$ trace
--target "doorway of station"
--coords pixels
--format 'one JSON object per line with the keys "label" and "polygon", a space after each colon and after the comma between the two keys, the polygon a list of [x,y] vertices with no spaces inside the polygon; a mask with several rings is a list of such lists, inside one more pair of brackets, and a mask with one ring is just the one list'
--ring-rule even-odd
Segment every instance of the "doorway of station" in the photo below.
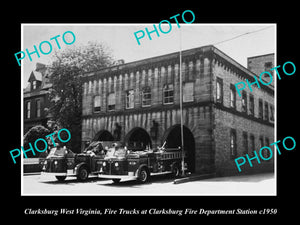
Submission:
{"label": "doorway of station", "polygon": [[[191,173],[195,172],[195,141],[194,136],[190,129],[185,126],[183,126],[183,133],[184,149],[187,153],[187,156],[186,161],[188,169]],[[168,148],[177,148],[181,146],[181,125],[179,124],[175,124],[177,125],[174,125],[168,129],[166,131],[162,139],[162,144],[165,143],[165,147]]]}
{"label": "doorway of station", "polygon": [[152,147],[152,144],[150,136],[146,130],[142,128],[138,127],[136,127],[134,128],[126,134],[125,139],[124,137],[125,145],[126,145],[128,149],[135,150],[144,150]]}
{"label": "doorway of station", "polygon": [[96,134],[92,140],[92,142],[95,141],[114,141],[113,135],[108,131],[106,130],[100,130],[100,131],[96,133]]}

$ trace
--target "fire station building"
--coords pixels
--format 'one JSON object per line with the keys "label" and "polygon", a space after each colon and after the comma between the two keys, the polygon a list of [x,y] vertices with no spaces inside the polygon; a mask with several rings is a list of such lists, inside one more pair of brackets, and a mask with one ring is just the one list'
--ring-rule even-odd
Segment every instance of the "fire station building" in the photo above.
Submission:
{"label": "fire station building", "polygon": [[[197,48],[182,51],[182,73],[184,140],[184,147],[188,154],[187,163],[190,171],[200,173],[215,173],[219,176],[240,174],[235,165],[234,159],[247,153],[251,156],[251,152],[274,142],[274,89],[272,85],[267,86],[261,85],[260,90],[256,85],[252,86],[253,92],[246,88],[240,97],[237,93],[234,85],[239,82],[248,80],[254,82],[254,76],[258,76],[238,63],[214,46],[204,46]],[[181,146],[180,126],[180,89],[179,52],[118,65],[84,74],[83,91],[82,147],[92,140],[121,140],[128,146],[140,148],[155,148],[165,143],[165,147],[176,147]],[[243,167],[243,173],[254,173],[274,170],[274,158],[268,161],[261,161],[259,165],[252,161],[253,167]],[[250,65],[255,68],[255,63]]]}

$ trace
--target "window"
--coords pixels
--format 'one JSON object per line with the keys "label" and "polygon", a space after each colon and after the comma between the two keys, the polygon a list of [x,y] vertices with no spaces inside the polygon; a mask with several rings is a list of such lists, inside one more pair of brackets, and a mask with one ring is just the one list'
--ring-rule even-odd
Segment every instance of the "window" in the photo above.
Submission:
{"label": "window", "polygon": [[230,136],[230,157],[233,158],[231,159],[236,158],[237,153],[236,138],[236,131],[235,129],[231,129]]}
{"label": "window", "polygon": [[[264,150],[263,155],[265,158],[269,158],[271,154],[269,150],[268,149],[264,149],[263,152]],[[265,140],[265,146],[271,147],[268,145],[270,145],[269,138],[266,137]]]}
{"label": "window", "polygon": [[127,91],[126,92],[126,98],[125,102],[126,106],[126,109],[129,109],[134,108],[134,90],[129,90]]}
{"label": "window", "polygon": [[246,154],[248,153],[248,136],[247,132],[243,132],[243,153]]}
{"label": "window", "polygon": [[254,116],[254,98],[252,94],[250,94],[249,99],[249,114],[252,116]]}
{"label": "window", "polygon": [[184,83],[183,88],[183,102],[189,102],[194,101],[194,83],[192,82],[186,82],[188,83]]}
{"label": "window", "polygon": [[143,107],[147,106],[151,106],[151,88],[149,87],[144,87],[142,93],[142,105]]}
{"label": "window", "polygon": [[264,147],[264,143],[263,138],[264,137],[260,136],[259,141],[260,144],[259,149],[263,147]]}
{"label": "window", "polygon": [[94,96],[94,102],[93,109],[94,113],[97,113],[101,111],[101,99],[100,95],[96,95],[98,96]]}
{"label": "window", "polygon": [[250,155],[254,156],[253,150],[254,152],[255,150],[255,138],[253,134],[251,134],[250,137],[250,150],[252,154]]}
{"label": "window", "polygon": [[[270,157],[270,153],[268,149],[266,148],[264,148],[261,153],[263,154],[261,155],[265,158],[269,158]],[[260,148],[264,147],[264,141],[262,135],[259,140],[260,140],[260,146],[259,146]],[[270,139],[266,138],[266,146],[269,146],[269,140]]]}
{"label": "window", "polygon": [[259,99],[259,118],[262,119],[263,119],[263,103],[262,99]]}
{"label": "window", "polygon": [[264,114],[264,119],[268,121],[269,119],[269,113],[268,104],[266,101],[265,104],[264,111],[265,109]]}
{"label": "window", "polygon": [[37,87],[37,81],[33,81],[32,84],[32,90],[35,90]]}
{"label": "window", "polygon": [[274,121],[274,106],[270,104],[270,121]]}
{"label": "window", "polygon": [[216,100],[217,102],[222,104],[223,102],[223,80],[221,78],[217,77],[216,90]]}
{"label": "window", "polygon": [[[272,62],[267,62],[264,64],[264,68],[266,72],[267,71],[271,69],[273,67]],[[267,74],[267,76],[268,76],[268,75]]]}
{"label": "window", "polygon": [[115,109],[115,93],[110,93],[108,96],[108,111],[116,110]]}
{"label": "window", "polygon": [[163,93],[163,103],[166,104],[172,104],[174,101],[174,93],[173,84],[166,84],[165,86],[164,84]]}
{"label": "window", "polygon": [[235,86],[231,84],[230,87],[230,107],[232,108],[236,108],[236,91]]}
{"label": "window", "polygon": [[242,94],[242,112],[248,113],[247,112],[247,95],[246,91],[243,91]]}
{"label": "window", "polygon": [[41,115],[41,103],[40,99],[37,99],[36,102],[36,117],[40,117]]}
{"label": "window", "polygon": [[26,114],[25,116],[28,120],[30,118],[31,110],[31,102],[29,101],[27,102],[26,103]]}

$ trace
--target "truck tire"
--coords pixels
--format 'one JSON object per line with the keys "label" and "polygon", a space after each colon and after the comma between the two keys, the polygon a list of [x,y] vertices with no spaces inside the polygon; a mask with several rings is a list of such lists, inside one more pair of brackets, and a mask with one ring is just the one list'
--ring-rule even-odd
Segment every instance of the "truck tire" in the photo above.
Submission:
{"label": "truck tire", "polygon": [[66,176],[55,176],[58,181],[64,181],[66,178]]}
{"label": "truck tire", "polygon": [[181,171],[178,165],[179,164],[174,164],[172,167],[172,176],[175,178],[180,176],[180,173]]}
{"label": "truck tire", "polygon": [[86,181],[89,175],[88,171],[85,166],[81,166],[79,170],[77,175],[77,179],[80,181]]}
{"label": "truck tire", "polygon": [[139,170],[138,177],[138,181],[142,183],[146,183],[148,180],[150,175],[147,169],[148,168],[143,167]]}
{"label": "truck tire", "polygon": [[119,183],[121,179],[113,179],[113,183]]}

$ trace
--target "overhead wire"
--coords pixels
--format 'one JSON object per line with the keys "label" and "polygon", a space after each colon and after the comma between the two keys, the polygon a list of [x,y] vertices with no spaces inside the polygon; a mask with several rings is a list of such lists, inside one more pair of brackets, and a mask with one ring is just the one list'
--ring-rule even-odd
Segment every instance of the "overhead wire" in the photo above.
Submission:
{"label": "overhead wire", "polygon": [[238,35],[228,39],[225,39],[225,40],[214,43],[211,45],[216,45],[226,42],[233,40],[246,35],[262,31],[273,27],[274,26],[267,26],[269,27],[265,27],[254,31],[251,31]]}

